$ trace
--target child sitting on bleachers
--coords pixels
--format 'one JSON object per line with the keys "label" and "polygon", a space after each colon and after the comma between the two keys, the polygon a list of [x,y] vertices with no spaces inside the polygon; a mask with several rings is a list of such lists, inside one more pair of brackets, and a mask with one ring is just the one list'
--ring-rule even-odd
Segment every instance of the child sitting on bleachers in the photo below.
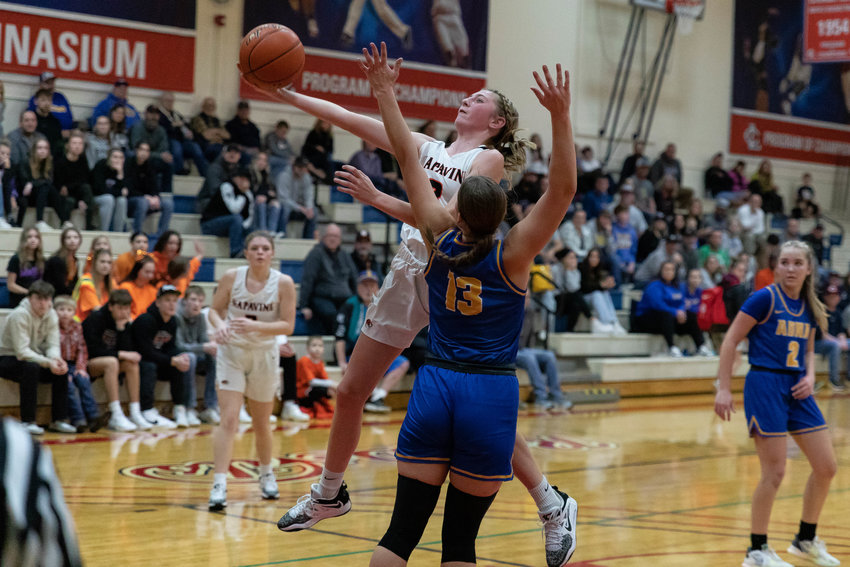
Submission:
{"label": "child sitting on bleachers", "polygon": [[81,324],[74,320],[77,306],[73,299],[65,295],[54,298],[54,308],[57,312],[60,337],[60,347],[62,358],[67,363],[69,376],[68,399],[69,416],[71,423],[79,432],[86,428],[93,432],[104,426],[104,419],[93,397],[91,389],[91,380],[87,371],[88,361],[88,353]]}
{"label": "child sitting on bleachers", "polygon": [[308,341],[307,348],[308,354],[298,360],[297,365],[297,395],[299,403],[307,413],[318,419],[329,418],[333,416],[334,409],[329,401],[335,397],[337,384],[329,379],[323,362],[324,352],[324,345],[322,336],[311,336]]}

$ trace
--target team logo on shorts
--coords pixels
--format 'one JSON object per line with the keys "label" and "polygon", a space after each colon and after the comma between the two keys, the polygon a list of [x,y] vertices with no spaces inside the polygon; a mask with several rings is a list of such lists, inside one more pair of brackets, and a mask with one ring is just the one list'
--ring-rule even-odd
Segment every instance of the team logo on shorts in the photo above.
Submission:
{"label": "team logo on shorts", "polygon": [[585,451],[595,449],[617,448],[618,444],[614,443],[593,441],[592,440],[574,439],[557,435],[544,435],[532,439],[528,439],[527,442],[530,447],[535,447],[547,449],[570,450],[581,450]]}
{"label": "team logo on shorts", "polygon": [[[128,477],[145,480],[179,482],[207,485],[211,481],[214,470],[214,463],[207,461],[191,461],[183,463],[152,465],[137,465],[120,469],[118,473]],[[282,457],[272,459],[273,471],[278,482],[299,481],[317,476],[322,472],[322,461],[309,454],[289,454]],[[232,460],[228,476],[228,483],[254,483],[259,477],[259,463],[255,460]]]}

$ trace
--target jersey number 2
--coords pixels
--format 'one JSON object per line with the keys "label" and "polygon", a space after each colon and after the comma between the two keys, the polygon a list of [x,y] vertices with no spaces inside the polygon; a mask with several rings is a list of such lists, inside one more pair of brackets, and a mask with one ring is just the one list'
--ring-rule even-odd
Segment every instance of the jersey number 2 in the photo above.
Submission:
{"label": "jersey number 2", "polygon": [[790,341],[788,344],[788,351],[786,359],[786,366],[793,368],[799,368],[799,363],[797,358],[799,353],[799,349],[800,345],[798,341]]}
{"label": "jersey number 2", "polygon": [[482,310],[482,303],[481,294],[482,288],[481,281],[476,278],[466,277],[457,277],[449,270],[445,305],[447,310],[452,312],[459,311],[462,315],[470,316],[479,314]]}

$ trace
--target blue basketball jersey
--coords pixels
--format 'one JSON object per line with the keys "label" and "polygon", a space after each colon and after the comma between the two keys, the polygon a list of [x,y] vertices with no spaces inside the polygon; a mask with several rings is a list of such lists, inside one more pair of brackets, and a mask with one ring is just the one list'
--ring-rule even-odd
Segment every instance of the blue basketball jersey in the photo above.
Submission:
{"label": "blue basketball jersey", "polygon": [[756,292],[747,299],[740,310],[756,319],[757,323],[748,334],[749,342],[749,364],[776,370],[794,370],[805,371],[805,358],[809,337],[815,325],[813,313],[804,298],[792,299],[784,293],[779,285],[773,284]]}
{"label": "blue basketball jersey", "polygon": [[[485,258],[477,264],[454,270],[431,254],[425,275],[429,288],[429,305],[430,313],[429,348],[434,355],[448,360],[495,365],[506,365],[515,363],[519,336],[524,316],[525,291],[509,281],[504,271],[502,260],[502,243],[500,239]],[[470,245],[462,242],[462,233],[455,228],[443,234],[434,245],[448,256],[455,256],[470,249]]]}

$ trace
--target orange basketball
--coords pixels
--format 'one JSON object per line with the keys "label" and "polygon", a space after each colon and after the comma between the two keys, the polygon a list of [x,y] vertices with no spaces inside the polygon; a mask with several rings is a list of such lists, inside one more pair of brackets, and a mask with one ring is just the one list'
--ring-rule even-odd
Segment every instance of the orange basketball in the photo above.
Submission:
{"label": "orange basketball", "polygon": [[303,68],[305,60],[304,48],[299,38],[291,29],[279,24],[270,23],[258,26],[252,30],[242,39],[239,58],[241,73],[249,82],[261,88],[273,90],[290,85]]}

